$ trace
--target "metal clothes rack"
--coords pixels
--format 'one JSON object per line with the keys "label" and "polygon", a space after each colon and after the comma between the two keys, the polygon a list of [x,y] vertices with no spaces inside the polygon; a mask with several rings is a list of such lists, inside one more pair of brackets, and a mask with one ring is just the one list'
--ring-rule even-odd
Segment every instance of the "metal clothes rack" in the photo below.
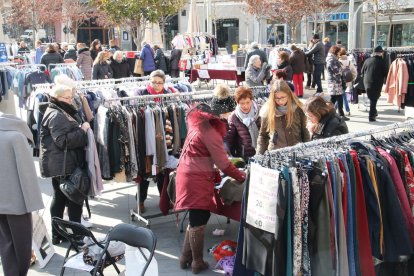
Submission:
{"label": "metal clothes rack", "polygon": [[77,67],[76,63],[50,63],[48,66],[48,68],[49,72],[52,68],[53,65],[53,68],[62,67],[62,68],[65,67]]}
{"label": "metal clothes rack", "polygon": [[271,155],[287,153],[291,153],[300,150],[305,151],[310,148],[321,146],[325,144],[336,143],[345,141],[351,139],[359,138],[379,133],[384,132],[395,130],[401,128],[408,128],[406,127],[414,128],[414,120],[410,120],[408,121],[392,124],[382,127],[374,128],[370,130],[356,132],[342,135],[323,139],[297,144],[297,145],[280,149],[269,151],[270,156]]}
{"label": "metal clothes rack", "polygon": [[46,66],[42,64],[25,64],[19,65],[20,64],[16,65],[16,68],[19,69],[29,68],[34,69],[46,69]]}

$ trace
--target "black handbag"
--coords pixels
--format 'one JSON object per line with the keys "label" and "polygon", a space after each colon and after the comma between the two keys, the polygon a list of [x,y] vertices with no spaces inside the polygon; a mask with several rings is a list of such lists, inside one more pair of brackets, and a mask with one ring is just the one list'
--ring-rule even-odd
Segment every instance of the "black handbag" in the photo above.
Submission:
{"label": "black handbag", "polygon": [[358,75],[354,82],[354,86],[353,84],[354,89],[358,90],[365,91],[365,89],[363,79],[363,75]]}
{"label": "black handbag", "polygon": [[88,195],[90,188],[90,184],[91,186],[90,180],[87,169],[83,167],[79,166],[74,170],[68,178],[65,177],[66,160],[67,150],[67,145],[64,152],[64,159],[62,176],[61,180],[60,189],[65,196],[70,200],[78,205],[82,205]]}

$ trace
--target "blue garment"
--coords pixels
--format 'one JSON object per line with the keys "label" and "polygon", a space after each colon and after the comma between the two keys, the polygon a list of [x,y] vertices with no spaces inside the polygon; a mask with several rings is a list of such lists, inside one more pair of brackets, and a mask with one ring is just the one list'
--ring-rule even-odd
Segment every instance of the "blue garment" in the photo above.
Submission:
{"label": "blue garment", "polygon": [[314,78],[313,80],[317,87],[317,88],[316,92],[319,93],[323,92],[321,79],[321,75],[324,69],[324,64],[314,64],[314,72],[313,74]]}
{"label": "blue garment", "polygon": [[348,267],[350,275],[356,275],[355,263],[354,244],[353,237],[354,239],[353,232],[355,231],[352,217],[353,211],[352,199],[355,195],[352,194],[350,174],[346,157],[343,153],[339,157],[342,161],[344,167],[347,183],[346,181],[347,201],[347,218],[346,225],[347,223],[346,236],[347,245],[348,261]]}
{"label": "blue garment", "polygon": [[156,70],[156,66],[155,63],[153,50],[151,48],[149,44],[146,44],[143,48],[140,54],[140,59],[143,60],[143,68],[144,72],[150,72]]}
{"label": "blue garment", "polygon": [[35,63],[37,64],[40,64],[41,62],[41,58],[45,51],[45,48],[41,46],[37,48],[36,49]]}

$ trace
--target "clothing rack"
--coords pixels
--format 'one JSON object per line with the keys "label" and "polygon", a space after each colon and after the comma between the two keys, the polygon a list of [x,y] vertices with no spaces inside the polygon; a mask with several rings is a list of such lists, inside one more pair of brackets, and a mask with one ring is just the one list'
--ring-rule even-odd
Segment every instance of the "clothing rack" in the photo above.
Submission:
{"label": "clothing rack", "polygon": [[0,68],[3,67],[11,66],[15,66],[18,64],[14,62],[1,62],[0,64]]}
{"label": "clothing rack", "polygon": [[19,64],[15,66],[17,67],[15,68],[20,69],[26,68],[39,69],[46,69],[46,66],[42,64]]}
{"label": "clothing rack", "polygon": [[144,100],[158,98],[167,98],[184,97],[188,97],[200,95],[208,95],[212,97],[213,97],[213,90],[204,90],[202,91],[191,92],[177,93],[173,93],[154,95],[146,95],[136,96],[124,97],[107,99],[105,100],[106,102],[111,101],[116,101],[123,100],[121,101],[130,100],[142,99]]}
{"label": "clothing rack", "polygon": [[50,63],[48,66],[48,68],[49,72],[52,68],[53,65],[53,68],[60,67],[77,67],[76,63]]}
{"label": "clothing rack", "polygon": [[382,127],[380,127],[369,130],[351,133],[318,140],[304,143],[297,144],[297,145],[280,149],[269,151],[269,154],[273,155],[297,151],[299,150],[303,151],[310,148],[320,146],[326,144],[342,142],[351,139],[359,138],[365,136],[371,135],[383,132],[385,132],[407,127],[414,128],[414,120],[410,120],[408,121],[392,124]]}

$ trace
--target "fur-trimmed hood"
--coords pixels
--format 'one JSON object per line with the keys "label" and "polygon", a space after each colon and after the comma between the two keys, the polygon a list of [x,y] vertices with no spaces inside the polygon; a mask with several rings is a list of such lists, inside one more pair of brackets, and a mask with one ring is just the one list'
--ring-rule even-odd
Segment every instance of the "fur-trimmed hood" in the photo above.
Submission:
{"label": "fur-trimmed hood", "polygon": [[226,124],[220,120],[220,118],[214,115],[201,111],[195,108],[189,112],[188,115],[188,123],[190,128],[193,127],[198,128],[202,131],[203,128],[213,127],[223,138],[225,136],[227,131]]}

